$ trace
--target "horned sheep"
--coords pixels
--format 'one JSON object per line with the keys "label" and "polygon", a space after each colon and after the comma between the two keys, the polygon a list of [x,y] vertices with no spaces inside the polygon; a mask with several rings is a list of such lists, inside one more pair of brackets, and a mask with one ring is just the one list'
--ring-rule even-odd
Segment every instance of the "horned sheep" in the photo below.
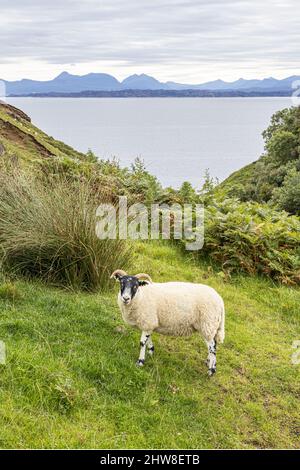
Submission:
{"label": "horned sheep", "polygon": [[118,304],[124,321],[130,325],[142,331],[140,343],[140,354],[137,362],[137,366],[143,366],[145,361],[146,346],[150,355],[154,354],[154,348],[151,336],[154,331],[163,335],[182,336],[188,336],[195,332],[199,332],[207,344],[208,352],[207,363],[209,377],[216,372],[216,352],[217,344],[224,342],[225,332],[225,312],[223,299],[214,289],[206,285],[194,283],[178,282],[154,283],[148,274],[140,273],[133,276],[129,275],[124,270],[117,270],[110,276],[120,282],[120,290],[118,296]]}

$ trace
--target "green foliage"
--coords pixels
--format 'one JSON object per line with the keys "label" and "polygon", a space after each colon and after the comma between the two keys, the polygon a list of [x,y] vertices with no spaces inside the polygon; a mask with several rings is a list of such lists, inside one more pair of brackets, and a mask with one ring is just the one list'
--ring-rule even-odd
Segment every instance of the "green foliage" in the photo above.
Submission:
{"label": "green foliage", "polygon": [[182,202],[182,203],[186,203],[190,204],[195,203],[197,199],[197,195],[195,190],[191,184],[191,183],[188,182],[187,181],[183,182],[178,192],[179,197]]}
{"label": "green foliage", "polygon": [[215,187],[214,191],[214,195],[219,198],[232,197],[238,197],[243,201],[256,198],[254,196],[256,187],[252,184],[256,174],[256,170],[258,162],[254,162],[250,164],[233,173],[225,180]]}
{"label": "green foliage", "polygon": [[266,142],[268,142],[276,132],[282,130],[289,131],[296,135],[299,130],[300,122],[300,106],[296,107],[286,108],[275,113],[271,118],[271,122],[267,129],[263,132],[263,136]]}
{"label": "green foliage", "polygon": [[151,175],[146,169],[144,162],[140,158],[136,158],[134,162],[131,166],[131,171],[128,180],[123,180],[125,186],[134,199],[146,204],[150,204],[156,200],[159,200],[160,196],[162,193],[162,187],[155,176]]}
{"label": "green foliage", "polygon": [[204,182],[199,192],[199,201],[197,202],[200,202],[204,204],[208,204],[214,199],[215,195],[215,188],[217,187],[218,183],[218,179],[216,179],[210,176],[208,168],[205,172],[204,178]]}
{"label": "green foliage", "polygon": [[90,148],[86,154],[86,160],[90,163],[97,163],[98,160],[96,155],[93,153],[91,149]]}
{"label": "green foliage", "polygon": [[146,170],[144,162],[138,158],[133,163],[130,168],[122,168],[118,160],[115,158],[108,160],[97,159],[93,161],[94,155],[89,154],[87,161],[74,160],[68,157],[54,157],[48,160],[35,160],[36,168],[47,178],[50,176],[60,176],[68,178],[68,180],[87,181],[96,188],[101,188],[102,193],[106,193],[117,202],[118,196],[123,195],[128,197],[129,203],[140,202],[148,204],[161,199],[163,192],[162,187],[155,176],[152,175]]}
{"label": "green foliage", "polygon": [[266,144],[266,148],[268,152],[270,158],[284,164],[291,160],[297,159],[299,156],[298,148],[299,144],[299,137],[291,132],[284,130],[277,130],[269,139]]}
{"label": "green foliage", "polygon": [[300,283],[300,220],[296,217],[287,215],[288,213],[275,210],[266,205],[255,203],[242,203],[238,200],[226,199],[222,202],[216,202],[205,209],[205,243],[202,252],[208,255],[214,260],[220,262],[224,270],[228,272],[244,272],[251,275],[263,274],[287,284],[295,284]]}
{"label": "green foliage", "polygon": [[94,168],[92,164],[87,162],[82,162],[78,160],[75,160],[69,157],[53,157],[50,159],[37,159],[35,162],[35,171],[40,172],[47,178],[57,175],[65,177],[69,179],[78,179],[83,177],[88,179],[92,177]]}
{"label": "green foliage", "polygon": [[291,213],[295,213],[300,215],[300,172],[293,169],[288,172],[283,181],[281,188],[273,191],[273,199],[277,204],[279,208]]}
{"label": "green foliage", "polygon": [[[289,229],[298,234],[298,222],[284,213],[273,211],[265,204],[244,204],[248,200],[268,203],[292,213],[299,214],[300,186],[299,182],[300,166],[299,152],[300,120],[299,108],[287,109],[274,114],[269,127],[264,133],[267,152],[260,160],[235,173],[220,185],[206,172],[203,187],[197,192],[189,182],[184,182],[179,189],[163,188],[155,176],[151,175],[141,159],[137,158],[129,168],[122,167],[117,159],[107,160],[97,159],[91,150],[86,155],[80,154],[64,144],[49,137],[27,122],[16,121],[2,112],[0,107],[0,119],[4,127],[9,122],[9,129],[13,125],[19,139],[30,138],[22,147],[22,153],[14,153],[14,139],[4,140],[5,152],[12,157],[8,160],[2,157],[0,161],[3,185],[0,196],[5,188],[7,197],[0,202],[0,212],[4,214],[0,225],[3,229],[2,248],[6,250],[4,258],[7,267],[75,287],[95,288],[104,284],[109,268],[115,263],[111,252],[122,253],[126,246],[115,249],[119,242],[96,242],[92,240],[93,228],[87,229],[85,216],[81,216],[77,226],[73,216],[65,216],[66,212],[74,215],[74,207],[81,215],[89,205],[87,201],[89,193],[92,207],[96,193],[98,199],[118,203],[118,196],[123,195],[127,196],[129,204],[140,202],[148,205],[155,202],[168,204],[203,203],[206,207],[205,253],[215,260],[221,262],[226,272],[241,271],[251,274],[260,273],[287,283],[298,283],[299,255],[296,246],[298,235],[291,240]],[[24,195],[11,179],[6,180],[7,171],[15,171],[21,160],[26,147],[26,158],[30,162],[29,169],[34,171],[36,178],[31,190],[24,189],[26,210],[21,207]],[[223,204],[226,194],[232,197],[238,196],[243,202],[227,199]],[[16,213],[13,230],[10,214]],[[54,229],[50,221],[54,218],[58,219]],[[101,269],[97,268],[94,258],[100,261]],[[94,220],[90,218],[89,222],[94,228]],[[24,213],[24,221],[17,212]],[[86,231],[90,233],[86,244]],[[82,190],[86,196],[81,199]],[[268,214],[263,219],[261,213]],[[18,156],[17,162],[12,158]],[[105,259],[105,251],[109,260]]]}
{"label": "green foliage", "polygon": [[21,172],[16,172],[0,174],[0,246],[3,257],[2,263],[5,269],[26,275],[31,277],[38,276],[48,281],[74,288],[81,288],[92,290],[107,287],[110,272],[127,262],[127,248],[124,241],[116,240],[99,240],[95,234],[96,220],[96,208],[103,200],[103,194],[87,181],[71,181],[62,177],[57,177],[47,181]]}

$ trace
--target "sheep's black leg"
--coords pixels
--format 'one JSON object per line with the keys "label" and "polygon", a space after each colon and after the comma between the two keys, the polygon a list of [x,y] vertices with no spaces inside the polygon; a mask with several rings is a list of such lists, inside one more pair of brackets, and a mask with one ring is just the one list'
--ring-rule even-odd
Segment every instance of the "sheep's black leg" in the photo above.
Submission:
{"label": "sheep's black leg", "polygon": [[208,375],[211,376],[216,372],[216,343],[214,339],[210,341],[206,341],[208,349],[208,356],[207,361],[208,371]]}
{"label": "sheep's black leg", "polygon": [[137,366],[142,367],[144,364],[145,360],[146,346],[148,341],[150,337],[150,334],[147,332],[142,332],[140,343],[140,354],[137,362],[136,363]]}
{"label": "sheep's black leg", "polygon": [[153,356],[154,352],[154,347],[151,336],[150,336],[147,343],[148,352],[150,356]]}

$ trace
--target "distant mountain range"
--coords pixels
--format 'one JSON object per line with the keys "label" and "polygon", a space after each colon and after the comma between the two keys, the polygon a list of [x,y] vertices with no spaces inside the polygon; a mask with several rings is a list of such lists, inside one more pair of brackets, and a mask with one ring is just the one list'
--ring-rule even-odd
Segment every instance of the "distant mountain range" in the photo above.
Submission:
{"label": "distant mountain range", "polygon": [[260,80],[258,79],[247,80],[242,78],[232,82],[226,82],[220,79],[196,85],[186,84],[182,84],[170,81],[166,82],[161,82],[153,77],[143,74],[129,76],[121,82],[111,75],[102,73],[91,73],[81,76],[69,74],[68,72],[63,72],[52,80],[46,81],[37,81],[28,79],[24,79],[17,81],[7,81],[3,80],[6,86],[6,94],[15,96],[53,94],[61,94],[89,92],[111,92],[131,90],[154,90],[177,91],[192,90],[226,92],[240,92],[244,94],[260,93],[273,95],[291,94],[293,90],[292,86],[297,80],[300,84],[300,76],[293,76],[280,80],[271,77]]}

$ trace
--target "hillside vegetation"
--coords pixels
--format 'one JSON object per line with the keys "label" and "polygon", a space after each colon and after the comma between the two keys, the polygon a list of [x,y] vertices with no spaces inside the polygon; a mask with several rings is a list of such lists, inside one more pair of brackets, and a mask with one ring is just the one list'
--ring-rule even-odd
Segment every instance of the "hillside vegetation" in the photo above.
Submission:
{"label": "hillside vegetation", "polygon": [[135,247],[136,258],[128,272],[149,272],[155,281],[179,280],[206,283],[217,289],[224,298],[227,316],[226,324],[227,338],[218,351],[218,372],[211,381],[207,376],[205,363],[206,347],[198,335],[188,338],[173,338],[154,335],[156,351],[153,359],[149,358],[143,370],[135,367],[139,346],[139,332],[124,326],[116,304],[117,287],[113,281],[109,292],[94,294],[72,293],[29,282],[3,283],[0,292],[0,338],[6,342],[8,364],[0,366],[0,447],[68,448],[298,448],[300,432],[299,424],[300,404],[299,365],[292,365],[293,342],[300,338],[299,308],[300,292],[293,289],[277,286],[267,280],[239,276],[229,283],[207,265],[198,266],[194,260],[176,248],[160,242],[139,242]]}
{"label": "hillside vegetation", "polygon": [[[299,306],[300,256],[300,217],[278,209],[273,202],[242,201],[228,194],[228,181],[216,188],[207,174],[205,185],[198,192],[186,181],[179,190],[162,187],[155,177],[148,173],[139,159],[129,168],[121,168],[118,162],[97,160],[93,153],[82,154],[55,140],[33,126],[26,115],[10,106],[0,105],[0,340],[6,342],[7,364],[0,364],[0,448],[13,448],[293,448],[299,447],[300,386],[297,342],[300,338]],[[139,346],[139,333],[123,325],[116,303],[117,286],[108,277],[115,268],[125,268],[129,273],[148,272],[155,281],[179,280],[205,283],[215,288],[224,298],[226,310],[226,341],[218,350],[218,372],[212,379],[208,379],[205,365],[206,349],[198,335],[188,338],[172,338],[154,335],[156,352],[142,370],[135,367]],[[95,233],[95,206],[101,202],[117,202],[118,195],[127,195],[130,202],[204,203],[206,216],[204,249],[197,253],[186,252],[180,241],[147,241],[99,240]],[[248,177],[257,168],[255,164],[241,171]],[[233,192],[235,182],[241,175],[232,175]]]}
{"label": "hillside vegetation", "polygon": [[30,117],[20,110],[6,103],[0,101],[0,154],[2,158],[12,159],[15,164],[22,162],[31,163],[38,163],[41,159],[70,158],[76,160],[81,160],[86,159],[85,155],[77,151],[63,143],[50,137],[31,123]]}
{"label": "hillside vegetation", "polygon": [[[212,179],[207,174],[205,184],[198,192],[186,181],[178,190],[163,188],[157,179],[146,170],[143,162],[138,159],[128,168],[121,168],[117,160],[109,161],[97,159],[93,153],[81,154],[48,136],[30,123],[30,119],[22,112],[8,105],[0,105],[2,128],[0,136],[0,145],[5,149],[0,160],[1,179],[0,228],[2,223],[3,237],[10,240],[10,257],[5,254],[5,259],[11,261],[5,265],[48,279],[60,280],[62,284],[74,287],[95,288],[100,280],[105,285],[103,274],[113,262],[107,263],[103,255],[97,275],[84,277],[85,268],[95,266],[96,252],[100,255],[103,251],[93,229],[74,232],[76,214],[70,207],[76,206],[84,222],[86,211],[94,215],[89,218],[94,221],[95,207],[102,202],[118,203],[118,195],[127,195],[128,203],[141,202],[147,205],[154,203],[202,203],[205,207],[205,244],[198,257],[200,262],[208,257],[219,264],[226,276],[245,271],[248,275],[262,274],[286,284],[300,284],[300,218],[290,216],[285,212],[280,212],[273,204],[253,201],[241,202],[235,198],[242,186],[245,193],[247,186],[242,179],[254,177],[257,163],[250,165],[234,175],[223,184],[215,187]],[[42,240],[39,226],[47,215],[49,221],[55,220],[55,226],[45,223]],[[53,252],[60,265],[59,276],[53,276],[57,271],[52,258]],[[10,216],[22,207],[22,225],[19,218]],[[85,206],[79,209],[78,202],[83,201],[83,188],[86,188]],[[87,233],[90,245],[82,259]],[[1,251],[9,249],[4,239]],[[288,190],[297,191],[297,186],[288,186]],[[29,169],[32,182],[27,182]],[[274,130],[267,130],[266,134],[271,135]],[[9,229],[6,222],[11,219]],[[63,214],[72,214],[68,218]],[[87,285],[86,278],[91,279]],[[86,266],[81,268],[78,263]]]}
{"label": "hillside vegetation", "polygon": [[226,190],[227,194],[236,196],[245,201],[253,200],[259,202],[268,202],[273,206],[293,214],[300,214],[300,107],[293,107],[279,111],[273,115],[270,126],[264,131],[263,135],[265,142],[265,152],[257,162],[247,166],[236,172],[221,184],[219,190]]}

